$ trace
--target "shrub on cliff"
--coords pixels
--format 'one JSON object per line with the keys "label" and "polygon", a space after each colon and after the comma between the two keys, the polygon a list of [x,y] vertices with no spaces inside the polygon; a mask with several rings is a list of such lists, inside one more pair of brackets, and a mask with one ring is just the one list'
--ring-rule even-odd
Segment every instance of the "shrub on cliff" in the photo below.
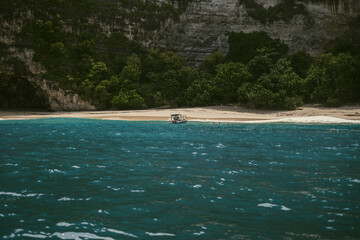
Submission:
{"label": "shrub on cliff", "polygon": [[225,58],[225,61],[230,62],[230,61],[235,62],[240,62],[246,64],[256,56],[259,54],[257,49],[272,49],[272,51],[278,54],[277,60],[288,52],[288,47],[286,44],[282,43],[277,39],[273,39],[268,36],[265,32],[254,32],[246,34],[246,33],[241,32],[239,33],[231,33],[228,40],[229,44],[229,50]]}
{"label": "shrub on cliff", "polygon": [[245,5],[246,10],[250,17],[264,24],[268,22],[272,23],[275,21],[283,21],[288,23],[292,20],[295,15],[309,15],[304,5],[293,0],[286,0],[280,1],[274,6],[270,6],[269,8],[265,8],[254,0],[239,0],[239,2]]}

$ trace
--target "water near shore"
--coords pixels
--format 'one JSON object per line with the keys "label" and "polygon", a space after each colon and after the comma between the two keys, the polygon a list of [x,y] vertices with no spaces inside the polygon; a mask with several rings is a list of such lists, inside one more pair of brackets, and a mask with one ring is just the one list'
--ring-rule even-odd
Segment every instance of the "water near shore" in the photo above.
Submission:
{"label": "water near shore", "polygon": [[183,125],[173,125],[163,122],[133,122],[75,119],[47,119],[41,120],[0,121],[0,237],[6,239],[39,239],[43,238],[66,239],[292,239],[358,239],[360,235],[360,125],[240,124],[191,123]]}

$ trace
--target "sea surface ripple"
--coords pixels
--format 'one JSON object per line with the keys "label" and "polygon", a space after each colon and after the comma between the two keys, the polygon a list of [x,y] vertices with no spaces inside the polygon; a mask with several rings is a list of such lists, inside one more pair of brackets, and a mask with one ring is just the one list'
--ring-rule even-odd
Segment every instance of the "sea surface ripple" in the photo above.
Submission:
{"label": "sea surface ripple", "polygon": [[133,122],[59,118],[55,119],[7,121],[0,121],[0,238],[8,239],[175,239],[360,239],[360,125],[302,124],[227,124],[193,123],[174,125],[163,122]]}

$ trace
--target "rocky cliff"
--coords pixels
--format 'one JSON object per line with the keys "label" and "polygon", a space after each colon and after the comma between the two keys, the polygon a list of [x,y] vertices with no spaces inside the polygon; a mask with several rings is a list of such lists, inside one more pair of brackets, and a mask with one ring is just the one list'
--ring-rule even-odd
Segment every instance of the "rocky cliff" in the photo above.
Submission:
{"label": "rocky cliff", "polygon": [[[49,81],[41,75],[46,72],[46,71],[42,65],[32,60],[34,53],[32,50],[19,51],[15,48],[9,48],[10,54],[9,53],[10,59],[2,58],[5,63],[0,69],[0,107],[11,108],[46,108],[53,111],[68,111],[91,110],[95,110],[96,108],[88,102],[81,99],[79,95],[71,91],[67,91],[60,88],[57,83]],[[20,66],[21,70],[16,68],[6,67],[9,60],[16,61],[16,65]]]}
{"label": "rocky cliff", "polygon": [[[165,22],[160,30],[148,35],[145,39],[141,36],[135,38],[147,46],[171,49],[183,56],[196,65],[199,65],[204,58],[211,53],[217,51],[227,52],[228,46],[228,33],[233,32],[238,32],[242,31],[246,33],[257,31],[263,31],[273,38],[278,38],[289,46],[290,53],[300,50],[305,50],[313,56],[317,56],[322,53],[329,42],[338,38],[349,38],[351,34],[351,23],[360,15],[360,0],[334,1],[327,0],[321,1],[310,1],[254,0],[255,5],[249,5],[251,1],[233,0],[194,0],[189,2],[179,21],[172,20]],[[256,18],[256,9],[262,15],[273,14],[267,18]],[[281,9],[279,6],[285,2],[292,2]]]}
{"label": "rocky cliff", "polygon": [[[171,50],[186,58],[193,66],[199,66],[205,57],[216,51],[228,52],[228,35],[233,32],[243,32],[247,33],[263,31],[273,38],[279,39],[288,45],[290,53],[300,50],[305,50],[313,56],[319,55],[335,39],[348,39],[353,38],[353,42],[359,44],[359,28],[360,0],[354,0],[165,0],[137,1],[144,4],[134,4],[130,1],[113,0],[81,1],[75,3],[70,1],[57,1],[68,9],[51,7],[52,1],[41,0],[41,3],[36,1],[32,5],[19,1],[6,1],[0,8],[0,54],[0,77],[0,107],[43,106],[53,110],[95,110],[91,102],[82,100],[77,93],[70,88],[65,90],[56,82],[49,80],[49,76],[54,76],[57,72],[46,75],[46,58],[40,61],[38,49],[44,52],[48,50],[40,47],[43,42],[27,42],[26,37],[31,36],[36,39],[30,30],[19,40],[19,34],[24,32],[24,28],[37,27],[37,19],[44,19],[41,26],[42,41],[55,36],[57,31],[70,39],[75,39],[75,43],[66,44],[76,50],[85,46],[81,40],[84,36],[94,35],[98,55],[106,53],[115,64],[130,53],[129,48],[139,49],[135,42],[141,43],[145,48],[159,48],[165,50]],[[26,98],[17,96],[22,85],[29,90]],[[54,26],[56,18],[61,15],[63,19],[60,26]],[[56,51],[65,51],[61,45],[52,44]],[[72,73],[69,69],[72,65],[68,63],[61,71],[69,71],[69,77]],[[14,66],[15,61],[23,70],[19,72]],[[52,21],[47,26],[46,18]],[[91,8],[85,4],[94,3]],[[127,40],[122,39],[121,36],[126,36]],[[19,99],[23,99],[20,104]]]}

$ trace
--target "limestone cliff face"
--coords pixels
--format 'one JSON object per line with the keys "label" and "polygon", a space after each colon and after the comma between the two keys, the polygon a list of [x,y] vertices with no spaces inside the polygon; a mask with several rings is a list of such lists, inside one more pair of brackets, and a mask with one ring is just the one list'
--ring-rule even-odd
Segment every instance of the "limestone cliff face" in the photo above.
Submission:
{"label": "limestone cliff face", "polygon": [[[3,54],[0,59],[0,96],[0,108],[35,107],[44,107],[53,111],[69,111],[92,110],[97,110],[94,106],[88,102],[82,100],[78,94],[59,88],[58,84],[47,80],[42,76],[46,71],[42,65],[32,60],[34,53],[32,49],[23,49],[21,50],[13,46],[16,42],[15,33],[20,32],[23,24],[22,20],[31,17],[31,12],[27,12],[26,15],[11,22],[4,22],[0,32],[0,43],[9,46],[7,53]],[[7,63],[11,59],[15,59],[23,68],[27,68],[22,72],[20,72],[16,69],[11,68]],[[5,96],[10,94],[16,96]],[[4,88],[13,88],[9,89],[2,89]],[[15,84],[15,81],[20,83]]]}
{"label": "limestone cliff face", "polygon": [[[324,48],[328,42],[337,38],[344,38],[350,32],[349,22],[353,21],[360,13],[360,1],[356,0],[346,0],[346,5],[340,1],[334,1],[339,4],[335,6],[325,1],[295,1],[296,3],[304,5],[307,14],[295,14],[289,22],[281,20],[272,22],[263,23],[253,18],[248,14],[248,10],[242,0],[193,0],[188,3],[184,13],[181,14],[180,21],[168,20],[160,30],[140,37],[135,36],[135,39],[147,46],[173,50],[183,56],[196,65],[199,65],[204,58],[215,51],[227,52],[228,46],[227,40],[229,32],[238,32],[242,31],[246,33],[257,31],[263,31],[273,38],[278,38],[288,45],[290,53],[299,50],[305,50],[313,56],[316,56],[323,52]],[[281,0],[256,0],[257,3],[266,9],[275,6],[281,2]]]}
{"label": "limestone cliff face", "polygon": [[57,83],[50,82],[43,78],[42,75],[46,70],[40,64],[33,61],[33,54],[34,54],[31,50],[19,52],[12,48],[13,53],[12,56],[16,57],[23,62],[28,68],[31,73],[27,78],[29,82],[36,90],[36,94],[42,98],[45,106],[50,110],[55,111],[71,111],[92,110],[96,110],[96,108],[88,102],[81,99],[79,95],[70,91],[66,91],[60,88]]}

